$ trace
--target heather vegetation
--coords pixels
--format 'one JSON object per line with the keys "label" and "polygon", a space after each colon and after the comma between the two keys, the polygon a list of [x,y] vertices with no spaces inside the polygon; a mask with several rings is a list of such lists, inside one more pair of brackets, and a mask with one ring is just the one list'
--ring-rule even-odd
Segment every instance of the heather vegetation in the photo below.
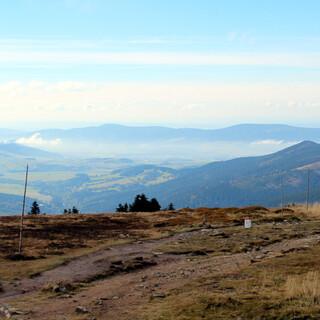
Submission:
{"label": "heather vegetation", "polygon": [[[70,319],[102,319],[106,317],[122,320],[136,319],[151,320],[176,319],[181,320],[208,319],[246,319],[250,320],[299,319],[317,319],[320,313],[319,264],[320,251],[319,240],[320,216],[319,207],[315,205],[307,212],[305,207],[297,205],[286,210],[270,209],[259,206],[240,208],[211,209],[206,208],[165,211],[91,215],[28,215],[25,220],[23,260],[12,259],[12,254],[17,250],[19,217],[0,217],[0,238],[2,246],[0,252],[0,276],[2,287],[0,294],[0,315],[6,312],[14,315],[16,311],[20,320],[57,319],[57,310]],[[253,221],[252,229],[244,229],[243,224],[244,217]],[[140,194],[134,199],[138,202],[148,200]]]}

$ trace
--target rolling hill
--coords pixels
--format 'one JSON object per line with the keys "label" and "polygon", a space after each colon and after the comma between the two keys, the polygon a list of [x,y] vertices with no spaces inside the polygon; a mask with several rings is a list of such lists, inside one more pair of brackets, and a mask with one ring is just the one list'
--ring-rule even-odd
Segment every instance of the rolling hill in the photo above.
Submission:
{"label": "rolling hill", "polygon": [[54,153],[35,148],[26,146],[20,144],[14,143],[0,143],[0,156],[23,157],[45,158],[53,159],[57,157],[58,157],[58,155]]}
{"label": "rolling hill", "polygon": [[283,183],[285,202],[305,202],[307,169],[311,168],[311,201],[320,200],[320,173],[319,169],[320,155],[320,144],[309,141],[303,142],[270,155],[255,157],[240,158],[228,161],[215,162],[192,170],[181,176],[156,187],[152,192],[157,195],[162,202],[167,203],[173,201],[178,207],[219,206],[240,206],[254,204],[273,206],[279,205],[281,201],[281,183]]}

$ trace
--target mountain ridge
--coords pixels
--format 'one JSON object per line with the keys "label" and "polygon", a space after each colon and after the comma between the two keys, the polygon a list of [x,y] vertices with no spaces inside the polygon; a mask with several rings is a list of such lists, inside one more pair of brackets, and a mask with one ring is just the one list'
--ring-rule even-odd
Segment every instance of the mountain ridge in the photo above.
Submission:
{"label": "mountain ridge", "polygon": [[[66,129],[53,129],[36,131],[42,135],[49,138],[66,137],[71,136],[75,138],[84,133],[91,135],[100,134],[99,138],[108,136],[132,139],[139,137],[146,139],[152,139],[156,137],[161,137],[162,139],[183,137],[193,139],[201,139],[227,140],[231,139],[236,140],[243,139],[252,141],[253,133],[255,133],[254,137],[261,139],[271,139],[275,138],[308,140],[303,136],[310,136],[309,140],[319,139],[320,133],[320,128],[311,128],[299,127],[281,124],[240,124],[217,129],[183,128],[174,128],[162,126],[130,126],[114,124],[104,124],[100,126],[94,126],[82,128]],[[147,131],[150,135],[145,135]]]}
{"label": "mountain ridge", "polygon": [[[263,156],[237,158],[230,160],[210,163],[195,169],[182,176],[158,186],[154,188],[154,194],[158,194],[161,200],[168,203],[180,198],[185,200],[181,201],[175,201],[178,206],[231,206],[256,204],[269,205],[278,205],[280,201],[279,191],[280,187],[281,179],[285,179],[284,186],[286,190],[288,202],[295,202],[304,200],[305,194],[306,177],[305,170],[301,170],[301,167],[320,162],[320,145],[311,141],[303,141],[303,142],[275,153]],[[312,185],[320,185],[320,171],[313,170]],[[170,197],[171,193],[175,197]],[[204,195],[200,196],[203,191]]]}
{"label": "mountain ridge", "polygon": [[0,155],[11,156],[34,157],[55,158],[59,155],[52,152],[45,151],[41,149],[23,145],[22,144],[5,142],[7,143],[0,143]]}

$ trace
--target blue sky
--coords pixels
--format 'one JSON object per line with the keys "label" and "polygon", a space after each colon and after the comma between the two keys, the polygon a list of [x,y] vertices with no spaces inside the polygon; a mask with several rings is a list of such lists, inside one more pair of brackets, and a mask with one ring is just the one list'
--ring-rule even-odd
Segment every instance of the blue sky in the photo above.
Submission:
{"label": "blue sky", "polygon": [[0,3],[0,106],[2,115],[1,126],[21,126],[21,118],[26,123],[48,126],[92,123],[113,122],[132,124],[162,124],[174,126],[216,127],[243,122],[279,122],[318,127],[320,112],[320,19],[320,2],[316,0],[210,0],[52,0],[9,0]]}

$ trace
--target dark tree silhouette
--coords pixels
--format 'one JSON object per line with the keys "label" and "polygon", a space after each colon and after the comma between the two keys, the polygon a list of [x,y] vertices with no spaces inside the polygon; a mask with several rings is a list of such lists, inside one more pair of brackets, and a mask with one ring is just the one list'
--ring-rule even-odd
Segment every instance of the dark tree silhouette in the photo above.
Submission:
{"label": "dark tree silhouette", "polygon": [[173,203],[170,203],[167,209],[169,211],[171,211],[175,210]]}
{"label": "dark tree silhouette", "polygon": [[116,212],[153,212],[158,211],[162,208],[161,207],[157,199],[153,198],[149,201],[145,194],[138,194],[135,198],[132,204],[128,205],[126,202],[124,205],[120,203],[116,209]]}
{"label": "dark tree silhouette", "polygon": [[116,212],[128,212],[129,207],[127,203],[124,204],[124,205],[120,203],[116,209]]}
{"label": "dark tree silhouette", "polygon": [[145,195],[145,194],[140,194],[136,196],[133,203],[129,206],[130,208],[130,212],[142,212],[149,211],[149,205],[150,203],[148,199]]}
{"label": "dark tree silhouette", "polygon": [[160,211],[161,209],[161,207],[158,201],[156,200],[158,199],[152,198],[149,204],[149,211],[151,212]]}
{"label": "dark tree silhouette", "polygon": [[123,212],[124,208],[123,210],[123,205],[120,203],[116,209],[116,212]]}
{"label": "dark tree silhouette", "polygon": [[120,202],[117,208],[116,207],[116,212],[125,212],[124,209],[124,205],[121,203]]}
{"label": "dark tree silhouette", "polygon": [[36,202],[38,201],[34,201],[32,204],[29,214],[32,215],[39,215],[40,213],[40,208],[38,203]]}
{"label": "dark tree silhouette", "polygon": [[73,205],[72,212],[74,214],[79,214],[79,210],[74,206]]}
{"label": "dark tree silhouette", "polygon": [[77,209],[74,205],[72,209],[68,208],[70,209],[64,209],[64,212],[62,213],[67,214],[78,214],[80,213],[79,209]]}

